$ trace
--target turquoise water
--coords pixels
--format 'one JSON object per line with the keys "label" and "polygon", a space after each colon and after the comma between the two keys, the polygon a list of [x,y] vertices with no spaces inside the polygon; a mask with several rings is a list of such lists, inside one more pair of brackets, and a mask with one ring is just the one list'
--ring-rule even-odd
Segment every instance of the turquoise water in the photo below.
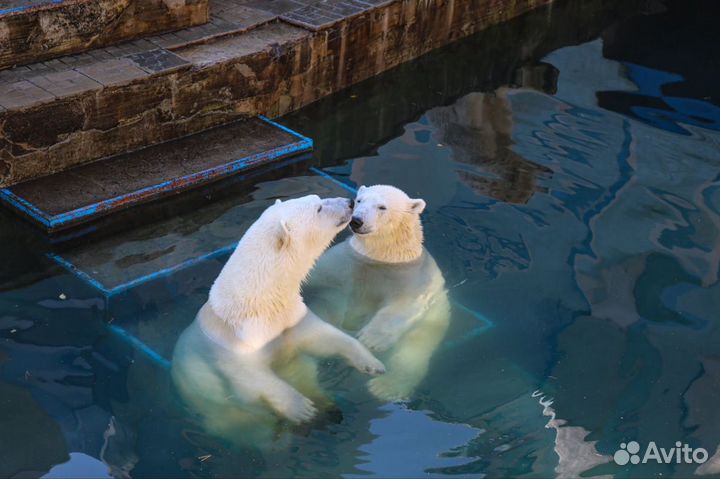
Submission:
{"label": "turquoise water", "polygon": [[[111,223],[87,237],[53,246],[6,211],[0,212],[1,262],[0,293],[0,476],[113,477],[357,477],[507,477],[691,477],[698,464],[614,464],[612,454],[629,441],[669,448],[677,441],[715,453],[720,441],[720,332],[717,313],[720,307],[720,71],[717,33],[707,26],[719,11],[711,2],[584,4],[560,3],[399,68],[281,120],[317,141],[314,159],[134,213],[119,226]],[[427,247],[444,273],[452,303],[452,323],[432,358],[427,375],[406,403],[383,403],[366,392],[365,379],[336,360],[321,364],[321,383],[336,404],[335,414],[300,429],[271,452],[236,446],[206,432],[178,398],[166,368],[176,339],[205,301],[209,287],[240,234],[273,200],[315,192],[322,196],[348,195],[357,185],[391,183],[428,202],[423,218]],[[83,273],[73,274],[45,253],[53,253]]]}

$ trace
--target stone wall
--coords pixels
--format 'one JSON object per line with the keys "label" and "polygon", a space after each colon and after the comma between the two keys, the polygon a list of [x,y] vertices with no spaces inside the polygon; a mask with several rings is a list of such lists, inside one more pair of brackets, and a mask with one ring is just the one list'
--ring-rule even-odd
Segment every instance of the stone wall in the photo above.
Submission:
{"label": "stone wall", "polygon": [[463,37],[526,12],[552,0],[396,0],[372,10],[340,21],[318,31],[311,31],[280,22],[266,24],[243,34],[243,45],[255,45],[247,51],[227,45],[236,37],[176,50],[176,54],[191,60],[188,66],[124,85],[99,89],[21,110],[0,113],[0,186],[62,170],[70,166],[186,135],[245,116],[259,114],[276,117],[298,109],[332,93]]}
{"label": "stone wall", "polygon": [[16,7],[15,11],[0,15],[0,70],[11,66],[37,62],[63,55],[108,45],[147,34],[179,29],[208,22],[208,0],[63,0]]}

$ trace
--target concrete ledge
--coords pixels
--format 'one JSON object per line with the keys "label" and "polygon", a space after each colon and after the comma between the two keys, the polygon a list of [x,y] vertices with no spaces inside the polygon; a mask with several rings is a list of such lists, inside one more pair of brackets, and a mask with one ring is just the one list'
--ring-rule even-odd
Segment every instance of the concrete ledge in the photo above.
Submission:
{"label": "concrete ledge", "polygon": [[196,135],[74,168],[61,173],[43,177],[0,190],[0,199],[25,216],[50,231],[56,231],[90,221],[113,212],[213,182],[231,175],[286,158],[312,149],[312,141],[267,119],[262,118],[244,120]]}
{"label": "concrete ledge", "polygon": [[12,66],[33,63],[60,56],[117,43],[121,41],[145,35],[180,29],[208,22],[208,0],[7,0],[0,3],[0,70]]}
{"label": "concrete ledge", "polygon": [[[121,84],[107,83],[89,74],[98,85],[78,78],[54,92],[43,88],[31,77],[34,73],[12,71],[6,95],[0,94],[0,105],[7,110],[0,113],[0,187],[59,171],[75,165],[190,134],[244,117],[264,114],[272,118],[285,114],[458,39],[522,14],[552,0],[395,0],[375,2],[352,0],[361,6],[348,11],[348,16],[327,22],[324,17],[317,17],[317,29],[300,28],[278,19],[266,22],[262,12],[281,18],[288,15],[287,4],[297,8],[302,2],[255,1],[243,1],[242,7],[257,14],[256,26],[245,31],[203,39],[196,36],[191,43],[169,45],[153,54],[171,60],[168,65],[144,65],[131,55],[122,56],[146,73]],[[312,5],[340,5],[349,2],[326,0]],[[86,89],[80,92],[75,90],[79,81],[85,82]],[[136,55],[151,55],[146,49]],[[117,59],[111,52],[106,60]],[[19,95],[24,98],[24,104],[15,98]],[[150,38],[151,43],[157,48],[158,42]]]}

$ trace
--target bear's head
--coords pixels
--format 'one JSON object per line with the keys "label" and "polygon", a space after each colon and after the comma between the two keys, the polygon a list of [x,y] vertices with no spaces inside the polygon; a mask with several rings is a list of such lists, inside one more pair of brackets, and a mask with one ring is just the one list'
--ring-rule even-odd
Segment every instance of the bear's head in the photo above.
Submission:
{"label": "bear's head", "polygon": [[300,198],[283,201],[278,200],[263,212],[243,236],[210,290],[209,301],[214,312],[226,321],[236,325],[245,318],[279,318],[288,316],[288,309],[296,305],[301,283],[308,274],[314,263],[338,233],[348,225],[352,215],[351,200],[340,198],[321,199],[316,194]]}
{"label": "bear's head", "polygon": [[362,236],[366,235],[383,234],[402,224],[419,222],[419,216],[427,205],[423,199],[412,199],[403,191],[395,187],[387,185],[376,185],[370,187],[362,186],[358,189],[350,227],[354,234]]}
{"label": "bear's head", "polygon": [[275,248],[279,250],[290,250],[301,252],[304,256],[316,258],[325,250],[339,232],[349,224],[352,212],[352,201],[344,198],[330,198],[322,199],[316,195],[310,195],[303,197],[284,201],[278,200],[262,214],[262,222],[274,230],[272,236]]}
{"label": "bear's head", "polygon": [[392,263],[400,263],[416,260],[423,252],[423,234],[420,216],[426,205],[423,199],[412,199],[400,189],[386,185],[376,185],[369,187],[361,186],[357,193],[350,227],[354,234],[350,244],[359,253],[376,261]]}

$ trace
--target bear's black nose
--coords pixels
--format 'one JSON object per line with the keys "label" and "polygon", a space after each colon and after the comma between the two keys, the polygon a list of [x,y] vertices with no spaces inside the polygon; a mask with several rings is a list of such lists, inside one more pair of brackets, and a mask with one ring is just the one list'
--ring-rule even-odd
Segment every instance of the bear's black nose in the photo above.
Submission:
{"label": "bear's black nose", "polygon": [[355,203],[354,199],[348,199],[349,207],[352,209],[354,209]]}
{"label": "bear's black nose", "polygon": [[353,216],[350,223],[350,227],[353,229],[358,229],[362,227],[363,226],[363,222],[360,218]]}

